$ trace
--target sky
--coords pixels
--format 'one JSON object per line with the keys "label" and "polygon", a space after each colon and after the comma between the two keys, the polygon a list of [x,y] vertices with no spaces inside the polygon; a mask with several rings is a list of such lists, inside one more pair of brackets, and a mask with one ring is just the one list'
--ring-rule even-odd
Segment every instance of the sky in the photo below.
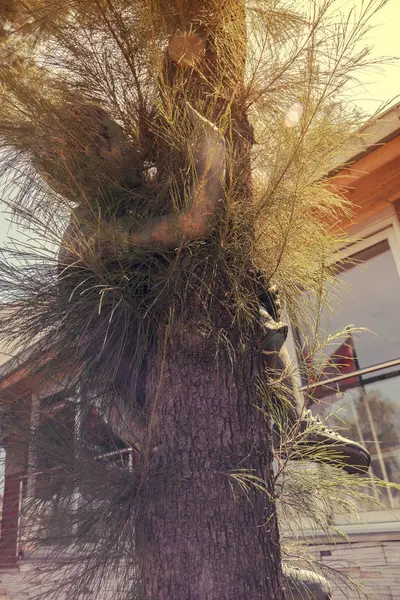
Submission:
{"label": "sky", "polygon": [[[373,113],[381,104],[392,100],[396,102],[400,101],[400,36],[399,32],[400,16],[400,0],[390,0],[388,4],[375,15],[371,21],[372,28],[365,38],[366,44],[373,46],[372,57],[398,57],[398,61],[394,60],[389,64],[384,64],[359,74],[364,85],[357,92],[356,102],[368,113]],[[352,0],[349,2],[345,2],[343,6],[354,5],[359,9],[366,0]]]}
{"label": "sky", "polygon": [[[353,97],[356,103],[366,114],[372,114],[384,103],[391,103],[400,102],[400,0],[389,0],[388,4],[375,15],[371,22],[373,28],[365,38],[367,44],[373,46],[372,58],[385,57],[399,57],[398,64],[395,60],[392,64],[383,64],[378,67],[370,68],[359,74],[361,85],[352,89]],[[10,225],[6,216],[2,210],[2,205],[0,200],[0,245],[4,243],[8,237],[20,237]],[[338,4],[346,11],[353,6],[359,9],[371,0],[337,0]]]}

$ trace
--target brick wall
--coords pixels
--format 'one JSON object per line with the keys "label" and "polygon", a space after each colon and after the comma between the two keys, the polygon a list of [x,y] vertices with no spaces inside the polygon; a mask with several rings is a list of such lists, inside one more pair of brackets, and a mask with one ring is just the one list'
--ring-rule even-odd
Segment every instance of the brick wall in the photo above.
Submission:
{"label": "brick wall", "polygon": [[[400,600],[400,541],[388,541],[370,540],[372,541],[320,545],[315,548],[317,558],[324,564],[339,570],[347,575],[364,588],[371,600]],[[341,589],[334,587],[333,600],[355,600],[359,596],[354,592],[350,592],[341,585]]]}
{"label": "brick wall", "polygon": [[[38,594],[46,591],[51,584],[48,575],[41,575],[35,574],[35,562],[22,561],[17,569],[0,569],[0,600],[32,600],[37,599]],[[117,588],[116,582],[111,582],[107,590],[100,594],[96,593],[89,589],[85,590],[86,594],[82,594],[82,600],[114,600]],[[63,594],[59,594],[56,600],[67,600],[67,597]],[[59,572],[62,573],[62,567]]]}
{"label": "brick wall", "polygon": [[[316,557],[324,564],[335,568],[348,575],[364,588],[370,600],[400,600],[400,539],[396,541],[382,541],[376,540],[361,542],[354,542],[350,545],[342,543],[315,546]],[[34,575],[34,563],[27,561],[22,561],[18,569],[0,571],[0,600],[32,600],[48,578]],[[110,584],[109,590],[101,595],[94,594],[89,588],[83,598],[89,600],[113,600],[117,584]],[[359,598],[357,593],[346,590],[342,585],[333,589],[333,600],[355,600]],[[61,596],[56,600],[67,600]]]}

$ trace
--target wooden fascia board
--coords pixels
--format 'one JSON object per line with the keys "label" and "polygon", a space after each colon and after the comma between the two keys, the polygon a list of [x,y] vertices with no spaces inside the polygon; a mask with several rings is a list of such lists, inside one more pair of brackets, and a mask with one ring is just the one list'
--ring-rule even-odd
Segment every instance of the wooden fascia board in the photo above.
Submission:
{"label": "wooden fascia board", "polygon": [[0,393],[5,395],[9,394],[14,397],[17,390],[21,391],[25,389],[27,393],[43,388],[44,382],[43,376],[45,368],[52,356],[50,351],[48,352],[43,352],[42,359],[36,358],[34,362],[30,362],[28,357],[25,363],[6,374],[0,381]]}
{"label": "wooden fascia board", "polygon": [[345,229],[368,218],[372,217],[400,199],[400,134],[398,136],[356,162],[350,166],[343,169],[333,178],[329,180],[328,188],[331,192],[339,194],[348,200],[352,206],[353,215],[351,219],[343,219],[340,224],[340,229]]}
{"label": "wooden fascia board", "polygon": [[396,138],[379,147],[369,154],[338,172],[335,176],[329,179],[331,186],[339,190],[349,189],[356,186],[360,180],[371,175],[386,164],[393,161],[400,156],[400,134]]}

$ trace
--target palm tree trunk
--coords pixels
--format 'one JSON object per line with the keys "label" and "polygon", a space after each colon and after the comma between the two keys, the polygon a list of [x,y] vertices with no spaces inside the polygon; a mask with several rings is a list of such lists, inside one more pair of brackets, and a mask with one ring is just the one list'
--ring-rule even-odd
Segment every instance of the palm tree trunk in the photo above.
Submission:
{"label": "palm tree trunk", "polygon": [[[244,349],[235,346],[235,360],[213,340],[194,333],[201,317],[198,297],[194,293],[192,298],[186,297],[180,329],[167,327],[167,337],[147,359],[148,369],[146,397],[151,399],[147,444],[145,448],[142,480],[139,486],[140,505],[136,531],[138,551],[142,559],[144,596],[147,600],[283,600],[284,594],[280,558],[279,537],[273,491],[271,428],[269,421],[257,407],[257,378],[262,369],[262,356],[255,343]],[[230,106],[234,160],[228,184],[246,202],[251,202],[251,178],[250,155],[252,136],[243,99],[246,44],[245,5],[243,0],[231,0],[225,4],[211,0],[172,0],[165,8],[166,27],[172,35],[193,26],[207,41],[202,77],[198,78],[198,71],[187,71],[187,97],[195,108],[213,103],[215,120]],[[215,293],[218,298],[210,307],[216,331],[225,318],[222,308],[230,291],[224,288],[222,273]],[[171,90],[176,76],[185,77],[176,65],[170,65],[168,75]],[[243,250],[251,267],[251,223],[244,239],[250,242]],[[188,288],[196,290],[196,281],[192,280]],[[219,98],[216,89],[225,91]],[[239,331],[231,337],[239,340]],[[204,15],[209,15],[209,22],[204,21]]]}
{"label": "palm tree trunk", "polygon": [[[146,600],[239,600],[268,599],[279,600],[284,598],[280,564],[279,537],[272,491],[272,468],[271,435],[268,423],[261,411],[257,410],[256,381],[260,358],[249,351],[240,356],[232,368],[228,357],[221,352],[217,365],[214,345],[193,334],[185,333],[169,340],[166,351],[152,357],[148,383],[148,397],[155,398],[146,453],[137,530],[137,545],[143,561],[143,581]],[[245,489],[239,484],[247,475],[255,478],[247,480]],[[260,482],[266,482],[266,491],[257,488]]]}

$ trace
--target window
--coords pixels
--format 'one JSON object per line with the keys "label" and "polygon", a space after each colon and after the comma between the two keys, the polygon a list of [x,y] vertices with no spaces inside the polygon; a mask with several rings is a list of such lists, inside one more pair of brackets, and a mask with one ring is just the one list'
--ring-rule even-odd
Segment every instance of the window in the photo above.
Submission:
{"label": "window", "polygon": [[69,465],[74,456],[75,407],[65,394],[58,394],[42,400],[39,423],[35,434],[36,468],[37,472],[35,486],[36,497],[46,500],[50,500],[63,491],[68,484],[68,475],[65,467]]}
{"label": "window", "polygon": [[[337,276],[342,302],[335,312],[324,310],[321,321],[321,342],[329,334],[351,325],[369,328],[360,335],[348,331],[339,339],[324,350],[327,361],[322,377],[313,387],[315,400],[311,410],[335,425],[343,428],[342,434],[363,443],[371,453],[372,461],[371,470],[377,477],[400,484],[400,279],[398,266],[396,262],[397,241],[394,229],[390,228],[355,245],[350,255],[356,262],[339,272]],[[400,509],[400,492],[388,489],[383,500],[389,509]],[[329,293],[336,297],[337,289],[333,286]]]}
{"label": "window", "polygon": [[[101,480],[100,491],[105,480],[112,469],[130,469],[133,460],[131,451],[120,437],[114,433],[104,416],[95,406],[89,407],[79,401],[75,394],[67,391],[61,392],[39,399],[32,406],[32,431],[30,472],[26,481],[30,482],[29,489],[22,507],[22,526],[21,543],[35,543],[38,538],[49,545],[68,546],[71,541],[72,525],[82,528],[81,534],[88,543],[93,536],[97,539],[96,527],[98,483]],[[100,468],[97,472],[93,470],[96,465]],[[84,460],[80,460],[82,451]]]}

